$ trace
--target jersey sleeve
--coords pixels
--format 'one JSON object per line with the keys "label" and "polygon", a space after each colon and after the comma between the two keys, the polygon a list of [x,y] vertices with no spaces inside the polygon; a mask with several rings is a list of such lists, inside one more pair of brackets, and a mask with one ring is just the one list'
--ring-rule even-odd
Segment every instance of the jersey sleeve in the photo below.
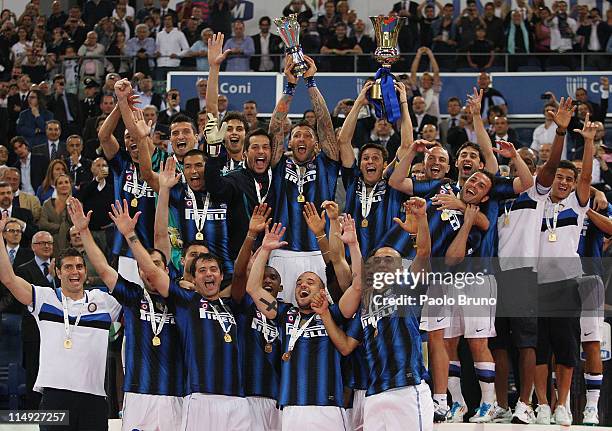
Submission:
{"label": "jersey sleeve", "polygon": [[121,304],[117,300],[117,299],[108,293],[104,293],[105,300],[107,308],[111,317],[111,321],[114,322],[118,321],[122,308]]}
{"label": "jersey sleeve", "polygon": [[192,299],[195,294],[194,292],[181,288],[174,280],[170,280],[169,285],[169,297],[178,304],[182,305],[188,303]]}
{"label": "jersey sleeve", "polygon": [[125,163],[126,161],[125,156],[123,150],[120,149],[111,160],[107,161],[111,169],[116,176],[123,176],[123,172],[125,167]]}
{"label": "jersey sleeve", "polygon": [[347,319],[343,316],[341,312],[338,304],[330,304],[328,308],[332,317],[332,318],[336,324],[342,327],[344,326],[347,321]]}
{"label": "jersey sleeve", "polygon": [[512,178],[496,177],[496,180],[489,194],[490,199],[498,200],[502,200],[514,198],[518,195],[515,193],[513,183],[514,179]]}
{"label": "jersey sleeve", "polygon": [[56,294],[54,290],[50,287],[38,286],[32,285],[32,304],[28,305],[28,310],[32,315],[37,316],[40,312],[42,306],[45,302],[49,302]]}
{"label": "jersey sleeve", "polygon": [[119,274],[115,287],[112,292],[112,296],[121,304],[129,306],[139,303],[141,297],[141,293],[143,288],[136,284],[125,279]]}
{"label": "jersey sleeve", "polygon": [[180,182],[174,186],[170,189],[169,200],[169,205],[172,207],[180,207],[181,200],[183,196],[184,189],[184,185]]}
{"label": "jersey sleeve", "polygon": [[470,256],[474,254],[476,250],[480,249],[480,245],[482,240],[482,235],[481,231],[476,228],[471,228],[466,245],[466,256]]}
{"label": "jersey sleeve", "polygon": [[363,340],[363,329],[361,324],[360,309],[352,318],[348,320],[345,326],[345,331],[347,336],[352,338],[360,342]]}
{"label": "jersey sleeve", "polygon": [[537,201],[541,201],[546,200],[551,189],[551,187],[545,187],[539,183],[537,177],[534,180],[534,184],[531,188],[527,190],[529,197]]}
{"label": "jersey sleeve", "polygon": [[569,202],[569,206],[581,215],[586,215],[586,214],[590,207],[590,203],[591,199],[590,198],[587,202],[583,207],[578,199],[576,191],[572,192],[568,198]]}
{"label": "jersey sleeve", "polygon": [[420,197],[426,199],[433,197],[437,191],[438,191],[442,184],[442,180],[435,180],[417,181],[413,179],[413,192],[414,196]]}
{"label": "jersey sleeve", "polygon": [[340,171],[343,185],[346,190],[352,185],[358,176],[359,170],[355,161],[352,167],[348,168],[342,166]]}

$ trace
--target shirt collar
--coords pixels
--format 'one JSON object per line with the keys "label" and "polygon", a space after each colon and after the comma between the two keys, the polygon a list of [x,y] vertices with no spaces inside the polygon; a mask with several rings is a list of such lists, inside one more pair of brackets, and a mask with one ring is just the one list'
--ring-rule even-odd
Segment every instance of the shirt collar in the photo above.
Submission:
{"label": "shirt collar", "polygon": [[35,261],[39,267],[44,263],[48,263],[50,266],[50,259],[42,260],[39,256],[35,255]]}

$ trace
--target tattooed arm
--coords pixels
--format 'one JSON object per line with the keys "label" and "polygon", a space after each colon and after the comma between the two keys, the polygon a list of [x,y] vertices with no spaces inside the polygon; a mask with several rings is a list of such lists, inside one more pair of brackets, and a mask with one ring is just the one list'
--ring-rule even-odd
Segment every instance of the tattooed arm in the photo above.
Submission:
{"label": "tattooed arm", "polygon": [[[274,167],[280,160],[284,151],[284,139],[285,133],[284,126],[293,96],[291,91],[289,91],[284,93],[280,100],[278,101],[270,121],[268,131],[273,138],[272,147],[272,155],[271,166]],[[292,73],[293,63],[290,54],[286,59],[284,72],[287,79],[288,84],[287,88],[291,87],[294,89],[297,82],[297,77]]]}

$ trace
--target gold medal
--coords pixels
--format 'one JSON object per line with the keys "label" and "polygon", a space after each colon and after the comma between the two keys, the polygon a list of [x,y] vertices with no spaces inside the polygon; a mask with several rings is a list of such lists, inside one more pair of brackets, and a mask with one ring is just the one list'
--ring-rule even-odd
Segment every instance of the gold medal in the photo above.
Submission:
{"label": "gold medal", "polygon": [[138,206],[138,200],[137,198],[133,198],[131,201],[131,206],[135,208]]}
{"label": "gold medal", "polygon": [[375,336],[373,337],[377,337],[378,335],[378,331],[377,327],[374,331],[373,335]]}
{"label": "gold medal", "polygon": [[159,346],[161,345],[161,341],[159,337],[157,335],[152,338],[152,342],[153,346]]}
{"label": "gold medal", "polygon": [[269,343],[267,343],[264,348],[264,351],[267,353],[271,353],[272,351],[272,345]]}
{"label": "gold medal", "polygon": [[441,216],[441,220],[446,221],[448,221],[450,217],[450,216],[447,210],[443,210]]}
{"label": "gold medal", "polygon": [[508,215],[505,215],[504,220],[504,225],[507,226],[510,224],[510,219]]}
{"label": "gold medal", "polygon": [[66,349],[71,349],[72,347],[72,343],[71,339],[65,339],[64,344],[63,342],[63,347]]}
{"label": "gold medal", "polygon": [[291,356],[291,352],[290,351],[286,351],[288,352],[283,353],[282,358],[282,360],[286,362],[290,360]]}
{"label": "gold medal", "polygon": [[361,223],[361,227],[366,228],[368,227],[368,223],[369,224],[367,219],[363,219]]}
{"label": "gold medal", "polygon": [[300,194],[299,196],[298,194],[297,201],[299,203],[303,203],[305,202],[305,198],[304,195]]}
{"label": "gold medal", "polygon": [[199,241],[202,241],[204,238],[204,236],[202,232],[198,232],[195,236],[195,239]]}
{"label": "gold medal", "polygon": [[230,334],[228,333],[227,332],[224,336],[224,340],[226,343],[230,343],[232,342],[232,338]]}
{"label": "gold medal", "polygon": [[556,242],[557,240],[557,238],[556,233],[552,232],[550,232],[548,236],[548,241],[551,242]]}

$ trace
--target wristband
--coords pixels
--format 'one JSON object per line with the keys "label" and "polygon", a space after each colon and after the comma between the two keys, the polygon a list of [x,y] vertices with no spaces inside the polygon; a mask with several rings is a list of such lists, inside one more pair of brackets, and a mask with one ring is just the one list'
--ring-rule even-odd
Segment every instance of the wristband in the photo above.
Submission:
{"label": "wristband", "polygon": [[317,87],[316,82],[313,75],[304,79],[308,88],[315,88]]}
{"label": "wristband", "polygon": [[327,235],[323,234],[319,236],[316,236],[317,241],[325,237]]}
{"label": "wristband", "polygon": [[256,241],[256,237],[254,237],[250,235],[247,234],[246,237],[254,241]]}
{"label": "wristband", "polygon": [[208,144],[207,147],[209,156],[214,157],[218,157],[220,153],[221,145],[222,144]]}
{"label": "wristband", "polygon": [[561,136],[565,136],[567,134],[567,130],[561,131],[560,132],[558,128],[555,132],[557,134],[555,135]]}
{"label": "wristband", "polygon": [[296,89],[296,85],[295,83],[287,82],[283,91],[283,95],[284,94],[292,96],[295,94]]}

